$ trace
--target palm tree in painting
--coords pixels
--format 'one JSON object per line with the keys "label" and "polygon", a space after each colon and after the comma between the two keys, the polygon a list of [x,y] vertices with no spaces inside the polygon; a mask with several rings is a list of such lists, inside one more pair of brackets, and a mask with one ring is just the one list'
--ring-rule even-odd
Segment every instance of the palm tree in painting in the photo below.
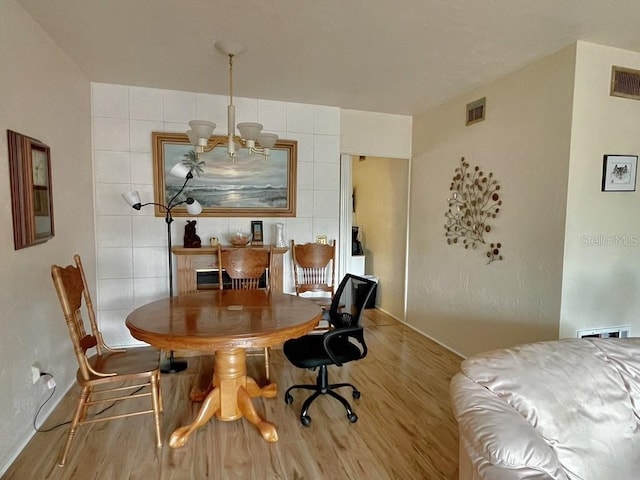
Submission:
{"label": "palm tree in painting", "polygon": [[205,164],[205,162],[200,160],[193,149],[184,154],[182,161],[183,164],[190,169],[190,171],[199,177],[204,173],[203,167]]}

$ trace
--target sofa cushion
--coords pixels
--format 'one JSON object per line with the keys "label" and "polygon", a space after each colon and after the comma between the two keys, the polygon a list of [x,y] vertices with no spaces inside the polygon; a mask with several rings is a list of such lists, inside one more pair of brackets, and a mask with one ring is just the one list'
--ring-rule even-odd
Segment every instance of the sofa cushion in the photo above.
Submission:
{"label": "sofa cushion", "polygon": [[[462,417],[467,409],[487,409],[480,417],[463,422],[487,422],[484,428],[476,428],[474,437],[463,439],[470,444],[467,449],[482,457],[472,458],[479,472],[486,457],[486,464],[522,465],[545,473],[550,478],[561,478],[549,453],[536,438],[536,434],[550,448],[568,479],[640,479],[640,339],[567,339],[525,345],[485,353],[465,360],[461,367],[463,375],[484,390],[474,394],[477,398],[459,402],[454,399],[454,407]],[[514,412],[535,430],[527,432],[527,427],[512,429],[506,425],[517,424]]]}
{"label": "sofa cushion", "polygon": [[523,479],[568,480],[564,470],[553,450],[536,430],[511,406],[482,386],[461,374],[457,374],[452,380],[451,389],[455,415],[458,421],[460,441],[476,471],[486,480]]}

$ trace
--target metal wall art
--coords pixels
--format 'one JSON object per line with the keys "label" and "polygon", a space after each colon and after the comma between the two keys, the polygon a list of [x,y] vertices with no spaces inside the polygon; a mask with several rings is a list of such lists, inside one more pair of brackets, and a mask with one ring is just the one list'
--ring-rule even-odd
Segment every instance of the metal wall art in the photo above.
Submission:
{"label": "metal wall art", "polygon": [[444,226],[448,245],[464,245],[465,249],[482,247],[486,249],[487,264],[504,259],[500,252],[502,247],[501,243],[487,243],[484,236],[492,231],[490,223],[496,217],[502,204],[499,193],[500,187],[490,171],[487,175],[477,166],[471,169],[469,163],[462,157],[460,166],[455,169],[455,173],[450,186],[451,196],[448,200],[449,209],[445,214],[447,222]]}

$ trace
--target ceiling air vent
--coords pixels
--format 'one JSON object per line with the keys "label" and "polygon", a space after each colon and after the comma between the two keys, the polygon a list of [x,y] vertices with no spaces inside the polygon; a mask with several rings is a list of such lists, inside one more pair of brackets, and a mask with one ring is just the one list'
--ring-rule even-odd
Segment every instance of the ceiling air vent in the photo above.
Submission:
{"label": "ceiling air vent", "polygon": [[486,96],[480,99],[470,103],[466,105],[466,126],[485,120],[486,102]]}
{"label": "ceiling air vent", "polygon": [[611,96],[614,96],[640,100],[640,71],[616,66],[612,66],[611,89]]}

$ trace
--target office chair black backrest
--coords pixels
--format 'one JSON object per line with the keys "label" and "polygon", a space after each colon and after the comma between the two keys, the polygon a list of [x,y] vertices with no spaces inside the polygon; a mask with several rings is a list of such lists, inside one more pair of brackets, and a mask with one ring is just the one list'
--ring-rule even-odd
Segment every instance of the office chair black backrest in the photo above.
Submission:
{"label": "office chair black backrest", "polygon": [[329,312],[329,320],[333,327],[338,328],[359,326],[360,322],[360,318],[369,298],[377,285],[374,281],[352,274],[347,274],[341,282],[336,293],[333,297]]}

